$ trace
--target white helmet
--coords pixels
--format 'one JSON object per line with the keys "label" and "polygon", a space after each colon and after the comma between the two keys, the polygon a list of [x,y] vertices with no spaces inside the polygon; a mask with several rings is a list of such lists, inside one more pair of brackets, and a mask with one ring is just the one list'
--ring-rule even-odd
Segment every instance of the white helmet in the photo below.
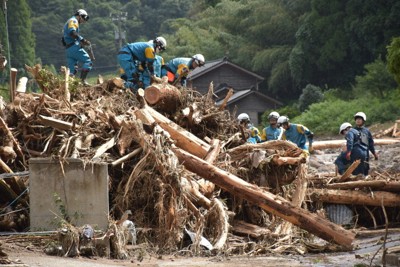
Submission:
{"label": "white helmet", "polygon": [[280,116],[277,121],[278,124],[282,124],[287,123],[289,122],[289,118],[285,116]]}
{"label": "white helmet", "polygon": [[347,129],[348,127],[352,127],[352,125],[350,123],[346,122],[344,123],[342,123],[339,130],[339,134],[341,134],[343,130]]}
{"label": "white helmet", "polygon": [[154,41],[155,48],[157,48],[157,46],[160,50],[161,51],[165,50],[167,46],[167,42],[165,38],[163,37],[157,37]]}
{"label": "white helmet", "polygon": [[205,62],[205,59],[203,55],[201,54],[197,54],[192,57],[194,61],[195,61],[198,66],[204,66]]}
{"label": "white helmet", "polygon": [[75,12],[75,16],[81,16],[84,21],[88,21],[89,19],[88,13],[83,9],[79,9]]}
{"label": "white helmet", "polygon": [[237,119],[239,122],[244,121],[250,121],[250,118],[248,114],[246,113],[242,113],[238,115]]}
{"label": "white helmet", "polygon": [[366,114],[363,112],[358,112],[354,115],[354,119],[358,118],[356,117],[361,117],[365,122],[366,120]]}
{"label": "white helmet", "polygon": [[268,115],[268,119],[276,119],[277,120],[280,116],[278,112],[272,111],[274,112],[272,112]]}

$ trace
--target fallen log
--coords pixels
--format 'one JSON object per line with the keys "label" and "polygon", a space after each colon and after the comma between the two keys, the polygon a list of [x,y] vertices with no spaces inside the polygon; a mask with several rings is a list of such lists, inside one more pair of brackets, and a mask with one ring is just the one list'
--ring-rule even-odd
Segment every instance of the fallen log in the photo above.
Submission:
{"label": "fallen log", "polygon": [[400,195],[388,192],[375,191],[368,193],[360,191],[341,190],[323,189],[309,189],[308,194],[313,200],[328,203],[342,204],[357,205],[394,207],[400,207]]}
{"label": "fallen log", "polygon": [[335,183],[326,185],[327,190],[328,189],[340,189],[344,190],[348,189],[365,188],[369,188],[372,190],[386,191],[393,192],[400,192],[400,181],[395,181],[377,180],[373,180],[371,181],[356,181],[341,183]]}
{"label": "fallen log", "polygon": [[186,169],[201,176],[237,196],[245,199],[257,205],[265,210],[286,220],[313,234],[318,236],[328,241],[332,241],[348,249],[352,248],[352,243],[354,239],[354,234],[331,222],[319,216],[308,211],[294,206],[285,199],[263,190],[257,186],[246,182],[240,178],[230,173],[220,169],[195,156],[188,153],[172,145],[172,149]]}
{"label": "fallen log", "polygon": [[[317,141],[313,142],[313,150],[319,150],[335,148],[340,148],[347,144],[345,140],[329,140],[327,141]],[[388,145],[395,144],[400,142],[400,139],[386,138],[384,139],[374,139],[374,143],[376,146],[383,145]]]}
{"label": "fallen log", "polygon": [[167,112],[174,112],[180,102],[181,94],[180,90],[173,86],[167,83],[162,83],[158,84],[154,83],[145,89],[144,97],[147,103],[151,105],[157,105],[157,109]]}
{"label": "fallen log", "polygon": [[[172,139],[176,141],[176,145],[181,148],[201,158],[205,158],[210,150],[211,146],[191,133],[182,128],[152,108],[146,105],[143,109],[148,112],[161,127],[170,134]],[[140,118],[142,116],[136,115]]]}

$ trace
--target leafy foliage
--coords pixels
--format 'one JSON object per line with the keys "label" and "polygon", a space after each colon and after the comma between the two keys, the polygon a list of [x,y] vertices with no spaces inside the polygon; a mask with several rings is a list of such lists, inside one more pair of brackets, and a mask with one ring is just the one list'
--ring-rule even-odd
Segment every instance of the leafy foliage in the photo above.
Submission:
{"label": "leafy foliage", "polygon": [[299,99],[299,107],[300,111],[305,111],[311,104],[320,102],[322,101],[324,96],[323,95],[321,88],[318,87],[310,84],[308,84],[303,90],[303,92]]}

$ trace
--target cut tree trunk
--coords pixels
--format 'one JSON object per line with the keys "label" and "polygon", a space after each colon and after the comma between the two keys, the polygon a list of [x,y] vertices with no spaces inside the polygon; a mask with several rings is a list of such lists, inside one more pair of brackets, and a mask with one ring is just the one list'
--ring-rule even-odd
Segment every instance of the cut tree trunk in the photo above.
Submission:
{"label": "cut tree trunk", "polygon": [[147,103],[151,105],[157,105],[157,109],[167,112],[175,112],[179,103],[180,103],[181,93],[176,87],[171,85],[167,83],[163,83],[157,84],[153,83],[153,84],[146,88],[145,91],[144,97]]}
{"label": "cut tree trunk", "polygon": [[358,205],[375,206],[396,207],[400,207],[400,195],[392,193],[379,191],[375,191],[368,193],[359,191],[341,190],[317,189],[309,189],[308,193],[313,200],[328,203]]}
{"label": "cut tree trunk", "polygon": [[331,222],[319,216],[308,211],[294,206],[284,198],[272,194],[263,190],[257,186],[246,182],[240,178],[230,173],[220,169],[195,156],[192,155],[174,146],[172,149],[186,169],[214,183],[224,189],[230,192],[236,196],[247,200],[257,205],[265,210],[286,220],[313,234],[314,234],[328,241],[332,241],[346,248],[351,249],[354,238],[354,234]]}

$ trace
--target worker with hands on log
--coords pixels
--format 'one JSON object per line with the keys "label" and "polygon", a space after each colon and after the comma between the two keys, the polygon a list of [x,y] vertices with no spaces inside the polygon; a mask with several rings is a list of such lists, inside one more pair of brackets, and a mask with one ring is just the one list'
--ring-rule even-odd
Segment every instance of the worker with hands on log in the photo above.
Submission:
{"label": "worker with hands on log", "polygon": [[141,42],[129,43],[122,47],[119,52],[117,58],[120,65],[124,71],[124,75],[120,76],[125,80],[124,87],[133,90],[137,90],[140,88],[144,88],[144,73],[150,76],[154,75],[154,67],[155,55],[160,52],[165,50],[167,46],[166,38],[162,37],[156,37],[152,43],[146,42]]}
{"label": "worker with hands on log", "polygon": [[367,158],[368,151],[368,147],[361,141],[361,136],[359,131],[352,127],[350,123],[346,122],[342,123],[339,129],[339,133],[345,136],[346,142],[346,146],[345,148],[336,159],[334,162],[338,169],[338,172],[341,176],[351,164],[356,160],[360,160],[361,162],[358,166],[352,173],[354,175],[362,174],[366,176],[368,173],[369,168],[365,162]]}
{"label": "worker with hands on log", "polygon": [[88,13],[83,9],[78,9],[72,17],[65,24],[63,29],[63,33],[62,42],[66,50],[66,54],[68,67],[70,71],[70,76],[75,76],[77,72],[76,66],[78,63],[82,63],[81,77],[80,75],[81,80],[84,85],[88,85],[86,79],[88,74],[92,68],[93,63],[88,54],[81,46],[90,45],[90,41],[84,38],[79,34],[80,24],[86,23],[89,19]]}
{"label": "worker with hands on log", "polygon": [[163,74],[168,76],[168,82],[173,85],[179,84],[186,87],[186,81],[187,77],[191,71],[197,68],[205,65],[205,57],[201,54],[196,54],[190,58],[183,57],[181,58],[175,58],[169,61],[165,66],[163,70]]}
{"label": "worker with hands on log", "polygon": [[260,135],[259,134],[259,130],[251,123],[249,115],[246,113],[242,113],[238,115],[237,119],[239,123],[239,125],[243,131],[245,138],[247,143],[260,143],[261,141]]}
{"label": "worker with hands on log", "polygon": [[278,112],[274,111],[268,115],[269,125],[262,130],[261,137],[261,142],[269,141],[274,140],[279,140],[282,138],[283,130],[279,125],[278,127],[277,121],[280,116]]}
{"label": "worker with hands on log", "polygon": [[[294,124],[289,122],[289,118],[286,116],[280,116],[277,121],[278,125],[282,127],[284,131],[282,135],[282,140],[286,140],[290,141],[294,143],[301,149],[306,152],[305,153],[307,157],[311,151],[312,153],[312,146],[314,134],[306,127],[304,125],[298,124]],[[308,139],[309,146],[308,147],[306,143],[307,139]]]}
{"label": "worker with hands on log", "polygon": [[[148,71],[143,72],[143,87],[146,88],[151,85],[152,82],[155,81],[161,82],[162,74],[162,67],[165,65],[164,60],[162,56],[156,54],[155,57],[153,65],[154,70],[154,74],[153,75]],[[151,41],[148,42],[152,42],[152,39]]]}

